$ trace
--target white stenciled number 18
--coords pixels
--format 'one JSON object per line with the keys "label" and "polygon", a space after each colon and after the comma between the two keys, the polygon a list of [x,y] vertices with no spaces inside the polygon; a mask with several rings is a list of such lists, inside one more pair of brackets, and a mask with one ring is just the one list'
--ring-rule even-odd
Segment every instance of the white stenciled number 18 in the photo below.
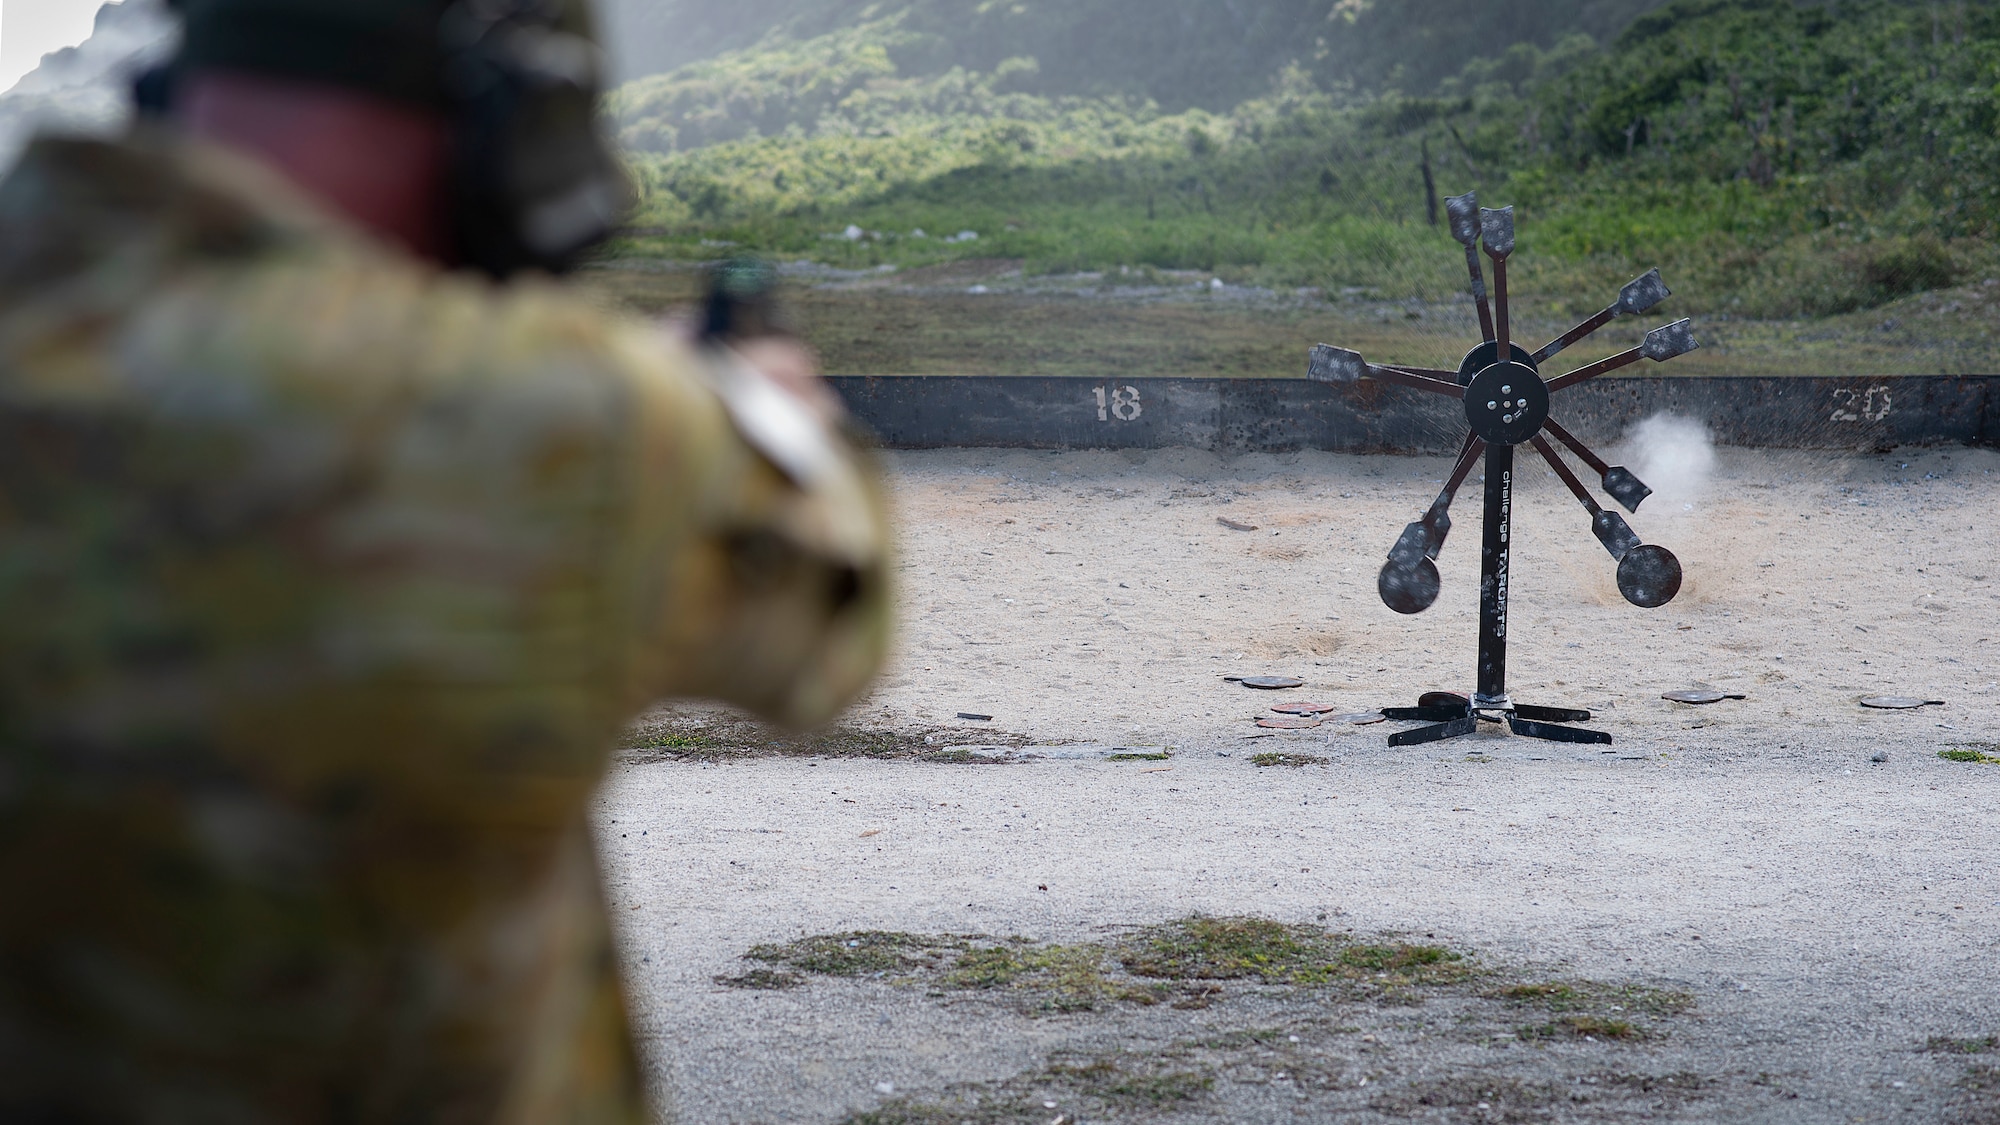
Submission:
{"label": "white stenciled number 18", "polygon": [[1144,414],[1139,390],[1132,386],[1114,388],[1101,385],[1095,389],[1099,421],[1104,422],[1114,419],[1126,422],[1136,421]]}

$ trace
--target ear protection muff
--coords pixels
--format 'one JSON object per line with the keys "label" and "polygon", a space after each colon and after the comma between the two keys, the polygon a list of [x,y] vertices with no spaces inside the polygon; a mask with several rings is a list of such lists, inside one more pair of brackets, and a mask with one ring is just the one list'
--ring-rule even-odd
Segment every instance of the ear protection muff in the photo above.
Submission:
{"label": "ear protection muff", "polygon": [[560,273],[615,229],[632,201],[631,186],[597,119],[604,66],[602,54],[573,9],[561,0],[461,0],[448,8],[439,27],[446,69],[444,86],[456,128],[450,220],[460,263],[500,277],[528,268]]}
{"label": "ear protection muff", "polygon": [[339,86],[442,114],[454,132],[447,215],[456,262],[501,277],[529,268],[559,273],[615,228],[633,197],[622,166],[598,122],[604,63],[590,26],[588,0],[165,0],[186,23],[181,51],[170,69],[149,75],[134,89],[143,113],[167,109],[177,75],[214,68],[268,74]]}

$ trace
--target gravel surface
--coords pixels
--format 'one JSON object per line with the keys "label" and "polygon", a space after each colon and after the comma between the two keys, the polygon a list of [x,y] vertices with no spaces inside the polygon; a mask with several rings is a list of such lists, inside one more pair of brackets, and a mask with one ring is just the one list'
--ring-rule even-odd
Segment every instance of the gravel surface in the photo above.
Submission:
{"label": "gravel surface", "polygon": [[[1471,684],[1477,590],[1478,484],[1461,497],[1438,606],[1413,619],[1383,609],[1372,586],[1386,547],[1437,490],[1439,459],[953,452],[900,455],[895,472],[904,539],[902,654],[850,728],[898,735],[917,752],[855,759],[834,743],[767,754],[626,754],[603,793],[598,823],[643,1045],[670,1115],[687,1122],[1228,1121],[2000,1121],[1999,878],[1991,863],[2000,766],[1937,756],[2000,742],[2000,718],[1984,705],[2000,677],[2000,455],[1945,449],[1846,459],[1724,450],[1714,478],[1664,489],[1631,522],[1682,558],[1690,580],[1678,602],[1650,613],[1624,604],[1581,510],[1545,471],[1526,470],[1517,511],[1511,687],[1520,702],[1591,707],[1612,748],[1558,746],[1497,735],[1390,751],[1391,724],[1273,732],[1254,724],[1286,700],[1364,711]],[[1625,1038],[1548,1040],[1481,986],[1390,1002],[1268,980],[1224,980],[1201,1002],[1048,1013],[1005,993],[942,989],[900,976],[814,977],[783,991],[723,987],[756,944],[865,929],[1099,943],[1191,915],[1249,916],[1462,950],[1495,979],[1601,982],[1691,993],[1696,1007]],[[664,708],[636,728],[687,731],[727,721],[693,708]],[[1661,692],[1704,686],[1749,696],[1707,708],[1665,702]],[[1879,693],[1947,701],[1917,712],[1863,711],[1856,699]],[[1304,689],[1254,693],[1224,676],[1297,676]],[[1005,749],[925,760],[939,741]]]}

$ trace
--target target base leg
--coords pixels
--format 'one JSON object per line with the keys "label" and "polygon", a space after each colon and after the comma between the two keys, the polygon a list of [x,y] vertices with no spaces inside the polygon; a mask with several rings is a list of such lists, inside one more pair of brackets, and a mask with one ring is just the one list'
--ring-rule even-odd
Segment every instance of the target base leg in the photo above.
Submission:
{"label": "target base leg", "polygon": [[1610,745],[1613,740],[1611,735],[1604,732],[1537,721],[1516,716],[1509,716],[1508,723],[1512,733],[1517,736],[1564,743],[1594,745]]}
{"label": "target base leg", "polygon": [[1388,741],[1391,747],[1402,747],[1419,745],[1473,735],[1478,731],[1479,721],[1476,716],[1467,715],[1452,721],[1391,735]]}
{"label": "target base leg", "polygon": [[1504,722],[1513,735],[1547,741],[1586,745],[1611,745],[1613,736],[1605,732],[1567,725],[1592,719],[1589,710],[1512,704],[1499,708],[1476,708],[1469,698],[1445,693],[1427,694],[1416,707],[1383,709],[1383,715],[1390,720],[1426,722],[1432,725],[1391,735],[1388,742],[1391,747],[1415,746],[1477,734],[1480,722]]}
{"label": "target base leg", "polygon": [[1588,721],[1593,717],[1592,711],[1580,709],[1540,707],[1525,705],[1517,705],[1514,709],[1514,714],[1521,719],[1546,723],[1572,723]]}

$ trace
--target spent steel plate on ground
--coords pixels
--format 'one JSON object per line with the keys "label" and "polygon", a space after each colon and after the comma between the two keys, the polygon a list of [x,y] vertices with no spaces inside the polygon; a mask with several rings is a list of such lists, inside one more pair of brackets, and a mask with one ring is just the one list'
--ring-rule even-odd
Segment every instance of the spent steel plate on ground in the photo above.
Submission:
{"label": "spent steel plate on ground", "polygon": [[1305,716],[1330,714],[1338,709],[1335,705],[1303,702],[1292,702],[1275,705],[1271,708],[1273,712],[1284,715]]}
{"label": "spent steel plate on ground", "polygon": [[[1391,746],[1406,746],[1475,734],[1481,722],[1504,723],[1517,735],[1562,742],[1609,744],[1610,735],[1566,725],[1591,719],[1590,711],[1515,705],[1505,688],[1512,511],[1516,488],[1514,447],[1530,443],[1585,508],[1593,532],[1617,565],[1617,585],[1628,601],[1643,608],[1659,608],[1679,594],[1684,574],[1676,557],[1661,546],[1644,544],[1621,515],[1600,506],[1551,441],[1558,442],[1596,473],[1605,494],[1634,514],[1652,491],[1627,468],[1609,465],[1550,415],[1553,394],[1643,360],[1665,362],[1699,347],[1688,319],[1652,330],[1636,348],[1555,377],[1543,378],[1542,364],[1618,318],[1648,313],[1671,294],[1655,269],[1626,285],[1615,302],[1532,354],[1512,341],[1507,280],[1507,264],[1516,246],[1514,209],[1481,209],[1470,192],[1447,201],[1452,236],[1463,245],[1483,336],[1455,371],[1370,363],[1357,352],[1321,344],[1312,350],[1308,378],[1344,386],[1370,380],[1447,396],[1460,401],[1470,431],[1444,489],[1425,515],[1407,527],[1379,574],[1377,591],[1388,608],[1403,614],[1421,613],[1433,606],[1442,588],[1436,561],[1452,528],[1448,507],[1484,453],[1485,499],[1477,691],[1473,696],[1384,710],[1388,718],[1434,724],[1391,736]],[[1494,269],[1491,303],[1479,254],[1482,246]]]}
{"label": "spent steel plate on ground", "polygon": [[1946,705],[1945,701],[1899,696],[1869,696],[1858,700],[1862,706],[1871,709],[1894,710],[1914,710],[1926,707],[1936,706],[1941,707]]}
{"label": "spent steel plate on ground", "polygon": [[1695,705],[1708,705],[1728,700],[1747,700],[1748,696],[1744,694],[1727,693],[1713,690],[1688,690],[1663,693],[1662,698],[1669,701]]}
{"label": "spent steel plate on ground", "polygon": [[1305,686],[1302,680],[1286,677],[1244,677],[1236,680],[1246,687],[1261,690],[1292,690]]}

